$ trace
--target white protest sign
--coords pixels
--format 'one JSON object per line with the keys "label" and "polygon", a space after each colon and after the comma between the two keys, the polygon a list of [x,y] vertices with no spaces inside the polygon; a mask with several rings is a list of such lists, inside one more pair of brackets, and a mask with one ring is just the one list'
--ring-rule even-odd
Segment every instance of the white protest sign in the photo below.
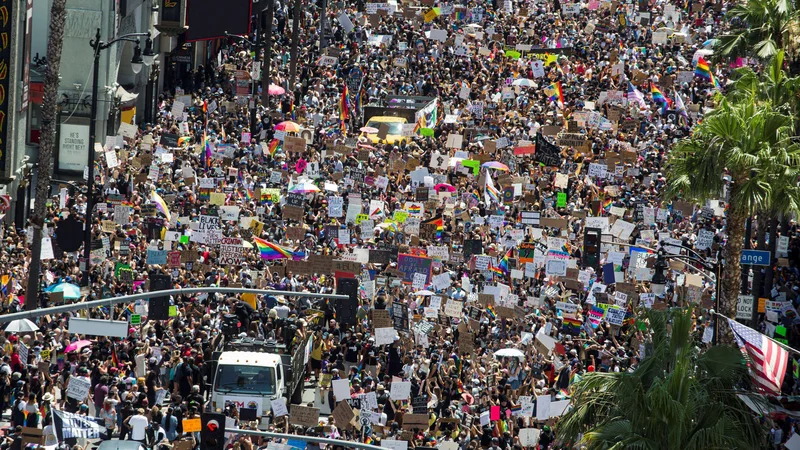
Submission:
{"label": "white protest sign", "polygon": [[332,380],[332,385],[335,397],[337,401],[341,401],[350,398],[350,383],[349,379],[341,379],[339,380]]}
{"label": "white protest sign", "polygon": [[410,397],[411,387],[411,382],[395,381],[391,383],[390,398],[393,400],[405,400]]}
{"label": "white protest sign", "polygon": [[388,328],[379,328],[375,329],[375,339],[376,345],[388,345],[393,343],[396,336],[396,330],[390,327]]}
{"label": "white protest sign", "polygon": [[540,436],[541,430],[534,428],[526,428],[519,431],[520,444],[524,447],[528,447],[533,448],[538,444]]}
{"label": "white protest sign", "polygon": [[271,401],[271,407],[274,417],[280,417],[289,415],[288,409],[283,398],[278,398]]}
{"label": "white protest sign", "polygon": [[80,377],[73,376],[69,379],[66,396],[77,400],[82,401],[88,396],[91,385],[91,381],[87,379]]}

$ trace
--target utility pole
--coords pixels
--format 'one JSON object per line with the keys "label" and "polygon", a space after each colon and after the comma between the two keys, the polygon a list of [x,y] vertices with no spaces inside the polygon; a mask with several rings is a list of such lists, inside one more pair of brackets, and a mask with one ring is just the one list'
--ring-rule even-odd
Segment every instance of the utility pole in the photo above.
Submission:
{"label": "utility pole", "polygon": [[267,4],[266,11],[266,16],[265,20],[266,24],[266,29],[261,31],[263,32],[265,41],[264,46],[264,60],[262,76],[262,102],[266,109],[269,110],[269,95],[268,91],[271,80],[272,46],[272,30],[274,10],[274,0],[266,0]]}
{"label": "utility pole", "polygon": [[319,51],[321,55],[327,46],[327,38],[326,40],[327,32],[326,22],[327,6],[327,0],[321,0],[320,25],[320,46]]}
{"label": "utility pole", "polygon": [[[250,113],[250,131],[252,135],[256,132],[257,120],[256,116],[258,101],[258,80],[254,79],[252,83],[252,93]],[[254,49],[255,54],[254,59],[254,64],[257,64],[259,61],[261,50],[259,35],[259,26],[255,26]],[[263,72],[262,77],[263,79]]]}
{"label": "utility pole", "polygon": [[[300,18],[301,0],[294,0],[293,9],[293,18],[292,41],[290,65],[290,75],[289,90],[288,95],[294,95],[294,90],[296,79],[297,64],[298,48],[299,44]],[[324,30],[322,30],[322,34],[324,35]]]}

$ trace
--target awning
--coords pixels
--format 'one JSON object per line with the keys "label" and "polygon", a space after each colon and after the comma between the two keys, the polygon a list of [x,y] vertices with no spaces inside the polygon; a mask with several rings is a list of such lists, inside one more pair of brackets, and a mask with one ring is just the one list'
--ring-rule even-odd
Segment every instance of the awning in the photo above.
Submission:
{"label": "awning", "polygon": [[120,100],[120,105],[121,109],[125,109],[129,108],[134,107],[139,94],[137,93],[130,93],[120,85],[117,89],[115,94],[116,98]]}

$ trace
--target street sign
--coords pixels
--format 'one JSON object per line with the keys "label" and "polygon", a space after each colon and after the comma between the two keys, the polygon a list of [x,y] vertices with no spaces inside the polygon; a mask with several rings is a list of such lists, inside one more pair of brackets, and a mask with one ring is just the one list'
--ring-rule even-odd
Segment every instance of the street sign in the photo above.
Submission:
{"label": "street sign", "polygon": [[771,265],[771,255],[769,251],[757,250],[742,250],[741,258],[740,263],[747,265],[754,265],[767,266]]}
{"label": "street sign", "polygon": [[754,301],[754,297],[751,295],[739,295],[738,298],[736,317],[738,319],[743,319],[750,320],[753,315]]}

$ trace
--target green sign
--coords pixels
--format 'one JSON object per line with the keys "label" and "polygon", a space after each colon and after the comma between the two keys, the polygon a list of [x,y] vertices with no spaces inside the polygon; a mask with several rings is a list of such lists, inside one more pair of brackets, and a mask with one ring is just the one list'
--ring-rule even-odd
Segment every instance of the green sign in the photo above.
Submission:
{"label": "green sign", "polygon": [[177,317],[178,315],[178,311],[177,306],[174,305],[170,305],[169,308],[169,317]]}
{"label": "green sign", "polygon": [[557,194],[557,207],[566,207],[567,205],[567,198],[566,193],[560,192],[558,193]]}
{"label": "green sign", "polygon": [[141,322],[141,315],[137,314],[134,314],[130,316],[130,323],[133,325],[139,325]]}
{"label": "green sign", "polygon": [[189,236],[183,235],[181,235],[179,241],[182,244],[188,244],[189,242]]}

